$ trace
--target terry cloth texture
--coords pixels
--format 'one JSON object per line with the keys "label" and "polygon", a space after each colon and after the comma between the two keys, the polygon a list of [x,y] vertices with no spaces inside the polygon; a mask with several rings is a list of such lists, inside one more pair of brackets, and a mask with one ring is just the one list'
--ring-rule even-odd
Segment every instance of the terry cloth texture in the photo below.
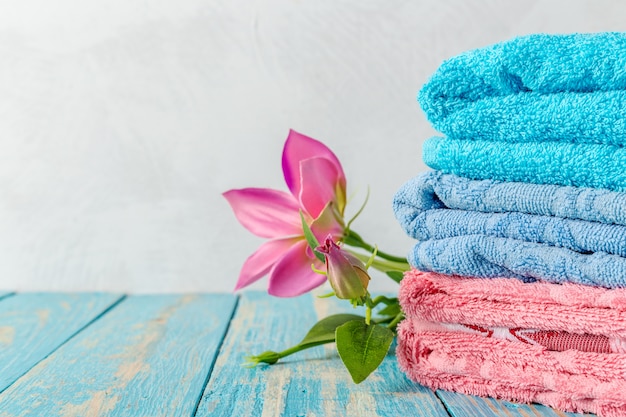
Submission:
{"label": "terry cloth texture", "polygon": [[419,101],[429,120],[435,128],[451,138],[510,142],[557,141],[572,143],[597,143],[621,146],[626,145],[626,33],[596,33],[590,34],[552,35],[538,34],[521,37],[480,49],[469,51],[445,61],[419,92]]}
{"label": "terry cloth texture", "polygon": [[414,271],[407,272],[401,284],[399,299],[407,319],[399,327],[397,356],[401,367],[412,379],[433,389],[443,389],[522,402],[538,402],[567,411],[594,412],[602,416],[626,416],[626,353],[605,353],[599,349],[553,349],[538,343],[529,343],[505,337],[487,337],[483,334],[446,329],[445,326],[460,324],[477,328],[520,328],[540,331],[563,332],[588,338],[623,339],[626,334],[626,289],[609,290],[570,284],[558,285],[540,282],[528,284],[508,279],[478,280]]}
{"label": "terry cloth texture", "polygon": [[626,407],[624,375],[626,371],[626,354],[593,353],[570,350],[563,352],[550,351],[538,346],[529,346],[504,340],[491,339],[469,334],[413,331],[408,320],[399,325],[397,356],[401,369],[413,380],[433,390],[440,389],[510,401],[541,403],[560,410],[575,412],[592,412],[602,417],[622,417],[626,415]]}
{"label": "terry cloth texture", "polygon": [[599,222],[603,220],[623,221],[626,194],[593,189],[492,181],[475,181],[438,172],[429,172],[413,179],[403,185],[394,198],[394,213],[408,235],[418,240],[408,257],[411,265],[421,270],[488,278],[505,276],[521,278],[527,281],[538,279],[555,282],[571,282],[608,287],[626,287],[626,226]]}
{"label": "terry cloth texture", "polygon": [[474,211],[488,213],[520,212],[530,214],[626,225],[626,193],[613,192],[589,188],[572,187],[486,180],[477,181],[466,178],[435,171],[431,171],[421,174],[406,182],[397,193],[393,201],[394,209],[402,225],[407,222],[406,218],[414,215],[414,210],[450,209]]}
{"label": "terry cloth texture", "polygon": [[603,188],[616,191],[626,191],[626,148],[609,145],[551,142],[505,143],[482,140],[467,140],[448,137],[432,137],[425,142],[422,149],[423,160],[431,168],[445,172],[476,179],[490,179],[531,183]]}

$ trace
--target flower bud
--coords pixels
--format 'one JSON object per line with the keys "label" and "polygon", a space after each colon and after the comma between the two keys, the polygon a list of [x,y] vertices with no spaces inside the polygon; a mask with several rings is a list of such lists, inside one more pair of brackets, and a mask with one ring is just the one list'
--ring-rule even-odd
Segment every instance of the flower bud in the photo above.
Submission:
{"label": "flower bud", "polygon": [[261,363],[265,363],[271,365],[276,363],[281,358],[281,354],[279,352],[269,351],[265,351],[259,355],[246,357],[248,367],[253,367]]}
{"label": "flower bud", "polygon": [[342,249],[333,241],[330,235],[326,239],[324,244],[315,249],[324,254],[326,263],[327,273],[327,278],[337,297],[341,299],[356,299],[366,295],[370,278],[366,271],[365,264],[355,256],[348,252]]}

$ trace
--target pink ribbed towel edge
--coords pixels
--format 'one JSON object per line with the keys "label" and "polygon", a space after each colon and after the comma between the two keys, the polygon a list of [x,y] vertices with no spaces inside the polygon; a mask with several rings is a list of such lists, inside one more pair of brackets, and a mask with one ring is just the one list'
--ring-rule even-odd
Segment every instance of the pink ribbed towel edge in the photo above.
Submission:
{"label": "pink ribbed towel edge", "polygon": [[599,335],[621,340],[626,334],[626,289],[609,290],[572,284],[559,285],[539,282],[530,284],[507,278],[489,280],[454,277],[410,270],[401,283],[400,301],[407,318],[399,327],[397,355],[401,368],[414,380],[434,389],[445,389],[471,394],[524,402],[539,402],[565,411],[594,412],[602,416],[626,416],[626,354],[587,352],[572,349],[561,351],[550,350],[540,345],[496,338],[460,331],[446,331],[446,324],[487,327],[522,328],[555,331],[563,331],[583,335]]}

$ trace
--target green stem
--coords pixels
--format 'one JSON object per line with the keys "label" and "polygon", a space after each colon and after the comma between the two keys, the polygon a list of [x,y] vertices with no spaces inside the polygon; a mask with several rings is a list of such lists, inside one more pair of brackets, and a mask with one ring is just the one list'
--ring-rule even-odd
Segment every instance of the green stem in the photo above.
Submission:
{"label": "green stem", "polygon": [[[375,247],[365,242],[359,234],[352,230],[348,229],[346,234],[343,238],[343,243],[350,246],[357,247],[364,249],[372,253],[376,251]],[[389,261],[397,263],[401,263],[408,264],[406,258],[400,257],[389,254],[379,250],[377,252],[377,256]]]}
{"label": "green stem", "polygon": [[389,271],[394,270],[402,272],[406,271],[410,269],[410,265],[406,262],[401,263],[376,259],[372,262],[371,266],[376,269],[382,272],[386,272]]}
{"label": "green stem", "polygon": [[300,344],[292,347],[281,352],[279,352],[279,358],[281,359],[292,354],[314,347],[324,344],[329,342],[324,341],[324,342],[309,343],[307,344],[302,345]]}
{"label": "green stem", "polygon": [[394,304],[398,303],[398,299],[396,298],[391,298],[381,295],[382,296],[378,296],[372,300],[373,307],[377,306],[378,304],[382,303],[386,305]]}
{"label": "green stem", "polygon": [[397,325],[400,321],[404,319],[404,314],[401,312],[386,326],[390,329],[395,331],[395,329]]}
{"label": "green stem", "polygon": [[251,367],[255,366],[261,363],[271,364],[275,364],[279,360],[285,357],[303,350],[329,343],[333,343],[335,340],[324,340],[324,341],[301,344],[296,345],[288,349],[281,351],[282,352],[267,351],[255,356],[251,356],[247,358],[248,362]]}
{"label": "green stem", "polygon": [[[391,261],[383,259],[374,258],[370,266],[382,272],[393,271],[398,271],[402,272],[406,271],[410,269],[410,265],[406,261],[402,262]],[[364,255],[360,253],[347,249],[351,253],[365,263],[367,263],[370,259],[369,255]]]}

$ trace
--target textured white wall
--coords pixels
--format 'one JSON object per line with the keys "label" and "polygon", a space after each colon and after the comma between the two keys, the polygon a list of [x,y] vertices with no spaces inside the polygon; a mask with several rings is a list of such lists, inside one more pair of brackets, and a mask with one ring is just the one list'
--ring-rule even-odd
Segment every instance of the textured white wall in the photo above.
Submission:
{"label": "textured white wall", "polygon": [[[243,260],[262,242],[240,227],[220,193],[230,188],[253,186],[284,188],[279,156],[289,127],[325,141],[341,158],[352,191],[357,191],[353,212],[370,184],[371,202],[354,228],[384,249],[403,255],[411,243],[396,224],[390,206],[392,195],[402,182],[426,168],[420,160],[420,143],[433,133],[415,102],[416,91],[443,60],[462,51],[528,33],[625,30],[626,1],[533,1],[460,0],[402,1],[268,0],[262,1],[166,0],[25,0],[0,4],[0,289],[35,290],[99,290],[145,292],[182,291],[231,291]],[[374,289],[394,289],[384,281],[377,281]]]}

